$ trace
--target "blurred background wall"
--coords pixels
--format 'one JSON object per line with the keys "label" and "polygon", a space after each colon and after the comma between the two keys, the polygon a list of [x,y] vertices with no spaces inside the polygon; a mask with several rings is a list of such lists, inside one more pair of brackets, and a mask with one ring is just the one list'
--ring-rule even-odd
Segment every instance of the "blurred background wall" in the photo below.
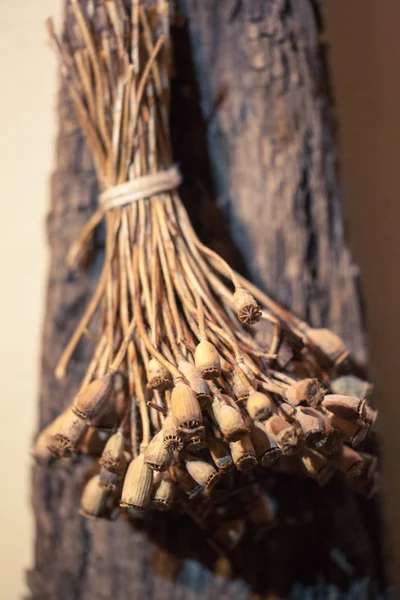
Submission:
{"label": "blurred background wall", "polygon": [[24,570],[32,563],[34,533],[30,502],[30,444],[37,425],[37,397],[40,357],[41,325],[44,318],[43,305],[46,282],[47,255],[45,231],[45,216],[48,204],[49,179],[54,151],[57,76],[55,56],[48,46],[43,24],[46,17],[59,11],[62,0],[14,0],[10,2],[2,0],[0,4],[0,67],[1,81],[0,104],[0,271],[0,375],[2,383],[0,401],[0,522],[0,561],[1,585],[0,598],[7,600],[21,599],[26,590]]}
{"label": "blurred background wall", "polygon": [[361,269],[369,339],[371,369],[376,382],[376,397],[379,404],[384,464],[383,478],[385,509],[396,557],[395,578],[400,591],[400,523],[398,509],[400,502],[400,409],[398,376],[400,369],[400,197],[399,189],[400,161],[400,3],[396,0],[377,1],[373,0],[324,0],[323,3],[329,48],[328,54],[339,128],[339,144],[342,182],[344,190],[344,204],[350,242],[354,256]]}
{"label": "blurred background wall", "polygon": [[[29,445],[37,424],[36,410],[41,332],[47,261],[44,221],[48,203],[49,178],[54,150],[57,77],[55,59],[47,46],[43,23],[46,16],[60,13],[61,0],[15,0],[11,3],[1,0],[0,5],[0,68],[2,88],[0,96],[0,177],[2,196],[0,203],[0,364],[2,387],[0,400],[1,490],[0,499],[1,533],[0,539],[1,599],[16,600],[26,591],[24,570],[32,563],[34,537],[30,501]],[[370,336],[371,361],[378,384],[385,452],[385,485],[387,492],[387,508],[393,528],[400,495],[400,481],[396,465],[400,456],[400,402],[397,398],[397,373],[400,369],[400,267],[400,204],[398,191],[400,172],[400,54],[399,50],[400,4],[395,0],[380,2],[373,0],[327,0],[323,3],[327,30],[325,37],[329,47],[328,55],[338,118],[342,176],[348,232],[355,257],[361,266]]]}

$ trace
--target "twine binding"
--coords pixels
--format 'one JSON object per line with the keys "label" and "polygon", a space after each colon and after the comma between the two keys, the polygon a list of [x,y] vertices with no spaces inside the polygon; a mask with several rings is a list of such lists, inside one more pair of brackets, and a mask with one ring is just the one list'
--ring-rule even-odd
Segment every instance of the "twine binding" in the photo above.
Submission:
{"label": "twine binding", "polygon": [[99,204],[104,212],[119,207],[135,202],[141,199],[146,199],[161,193],[173,190],[181,184],[182,178],[178,168],[173,166],[167,170],[143,176],[108,189],[101,193],[99,197]]}
{"label": "twine binding", "polygon": [[67,263],[70,268],[75,268],[82,250],[86,241],[92,234],[94,230],[103,218],[105,213],[112,209],[126,205],[143,199],[147,199],[161,193],[170,191],[178,187],[182,181],[182,177],[177,166],[173,165],[169,169],[137,178],[107,189],[101,193],[98,200],[99,208],[88,221],[83,228],[78,238],[72,245],[67,256]]}

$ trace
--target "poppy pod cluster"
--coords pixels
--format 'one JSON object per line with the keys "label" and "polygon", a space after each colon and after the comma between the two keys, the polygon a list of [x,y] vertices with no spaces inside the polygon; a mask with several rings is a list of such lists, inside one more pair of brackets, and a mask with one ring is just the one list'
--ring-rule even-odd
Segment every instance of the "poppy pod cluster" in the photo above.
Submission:
{"label": "poppy pod cluster", "polygon": [[62,413],[38,435],[33,452],[39,464],[50,468],[58,460],[67,461],[81,453],[93,458],[90,475],[82,491],[81,514],[90,518],[132,516],[139,511],[184,510],[199,524],[235,499],[244,514],[220,528],[220,539],[238,540],[247,521],[268,526],[273,518],[272,505],[258,484],[271,471],[301,474],[323,484],[335,475],[359,491],[370,493],[377,487],[376,460],[355,448],[372,430],[377,415],[364,397],[370,386],[351,375],[352,360],[342,340],[330,330],[311,328],[231,269],[220,256],[203,245],[193,229],[178,193],[181,177],[171,158],[168,121],[171,56],[168,16],[172,8],[167,1],[157,2],[149,9],[136,2],[132,11],[116,0],[92,4],[71,0],[71,10],[76,22],[60,40],[50,19],[47,26],[61,63],[61,71],[94,163],[99,186],[99,207],[72,246],[67,258],[69,266],[78,268],[97,226],[103,223],[106,233],[103,266],[95,293],[60,358],[56,373],[59,378],[67,376],[68,365],[82,337],[87,336],[94,349],[81,385]]}

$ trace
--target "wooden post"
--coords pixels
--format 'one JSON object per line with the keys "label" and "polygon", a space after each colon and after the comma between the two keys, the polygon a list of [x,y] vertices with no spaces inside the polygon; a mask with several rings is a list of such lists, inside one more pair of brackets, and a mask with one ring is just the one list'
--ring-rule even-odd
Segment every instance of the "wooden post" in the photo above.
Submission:
{"label": "wooden post", "polygon": [[[275,298],[315,325],[326,325],[344,337],[359,361],[366,356],[355,273],[343,233],[330,97],[319,38],[320,18],[313,0],[229,1],[187,0],[181,4],[188,26],[174,26],[175,66],[172,119],[175,158],[181,165],[185,181],[182,194],[202,239],[251,276]],[[28,577],[33,600],[165,598],[246,598],[250,592],[261,597],[273,593],[286,598],[295,584],[307,586],[320,582],[344,588],[353,585],[364,585],[372,595],[384,584],[377,506],[348,492],[338,480],[321,489],[317,485],[274,476],[272,494],[277,504],[278,526],[263,537],[249,536],[232,556],[230,568],[211,551],[195,527],[181,517],[152,517],[135,530],[127,521],[107,522],[85,520],[77,514],[80,487],[88,466],[83,459],[73,470],[60,463],[49,470],[36,466],[33,470],[33,502],[37,521],[36,566]],[[53,371],[64,344],[74,328],[94,284],[90,270],[70,272],[64,261],[68,248],[95,207],[97,190],[91,163],[64,89],[59,99],[59,136],[48,227],[51,259],[43,349],[40,425],[48,423],[70,400],[88,361],[88,349],[83,342],[75,353],[66,381],[56,381]],[[233,575],[230,581],[212,575],[212,571]]]}

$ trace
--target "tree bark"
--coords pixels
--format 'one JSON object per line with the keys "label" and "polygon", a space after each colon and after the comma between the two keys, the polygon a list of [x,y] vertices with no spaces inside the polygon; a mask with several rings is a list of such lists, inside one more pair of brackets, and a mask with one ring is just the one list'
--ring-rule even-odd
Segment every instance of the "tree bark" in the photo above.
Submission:
{"label": "tree bark", "polygon": [[[319,33],[321,22],[314,0],[225,0],[185,0],[180,5],[188,24],[174,26],[175,74],[173,85],[172,129],[175,155],[185,177],[181,193],[201,238],[282,303],[315,326],[325,325],[344,337],[358,361],[365,361],[366,355],[356,272],[344,238],[333,134],[332,108]],[[341,589],[364,585],[371,596],[385,585],[377,503],[361,499],[335,480],[325,488],[274,476],[272,491],[278,508],[276,527],[263,537],[248,536],[230,558],[230,578],[216,577],[226,573],[226,561],[218,560],[194,526],[184,518],[151,516],[135,528],[122,519],[115,522],[87,521],[77,514],[81,485],[89,467],[84,459],[72,468],[60,463],[48,470],[38,466],[33,468],[33,502],[37,523],[35,568],[28,575],[32,600],[166,598],[246,598],[250,595],[288,597],[290,591],[321,582]],[[52,179],[52,203],[48,223],[51,263],[44,330],[40,416],[41,427],[53,419],[72,398],[89,357],[89,347],[82,343],[76,352],[66,381],[55,380],[54,369],[63,347],[74,328],[93,288],[95,269],[70,271],[64,262],[68,248],[95,207],[97,188],[91,162],[65,91],[61,89],[59,101],[59,133],[55,173]]]}

